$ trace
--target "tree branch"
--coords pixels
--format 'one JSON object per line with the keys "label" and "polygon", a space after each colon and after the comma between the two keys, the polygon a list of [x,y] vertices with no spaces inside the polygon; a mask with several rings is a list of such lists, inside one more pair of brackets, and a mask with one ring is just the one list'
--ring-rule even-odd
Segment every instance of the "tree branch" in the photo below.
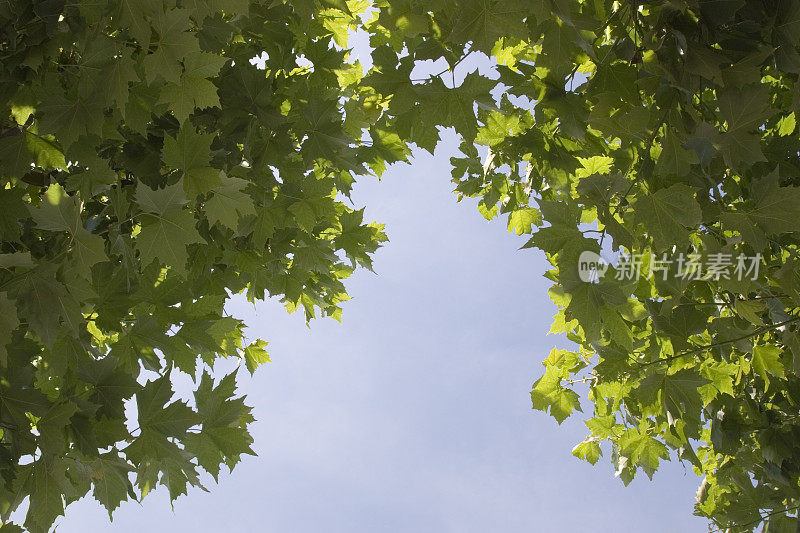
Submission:
{"label": "tree branch", "polygon": [[800,320],[800,315],[790,319],[774,324],[758,328],[751,333],[727,340],[721,341],[698,347],[694,349],[686,351],[664,358],[644,363],[640,363],[640,368],[671,361],[678,358],[698,354],[713,348],[722,346],[744,340],[781,327]]}

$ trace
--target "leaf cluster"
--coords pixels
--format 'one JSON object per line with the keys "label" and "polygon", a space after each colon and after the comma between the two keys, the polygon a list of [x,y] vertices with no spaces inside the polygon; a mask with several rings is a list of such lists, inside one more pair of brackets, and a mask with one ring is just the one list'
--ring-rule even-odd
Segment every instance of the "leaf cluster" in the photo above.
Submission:
{"label": "leaf cluster", "polygon": [[[664,459],[675,458],[690,463],[703,480],[695,511],[723,529],[748,532],[763,522],[769,530],[794,531],[800,494],[800,372],[798,250],[800,223],[800,142],[795,125],[800,99],[800,3],[789,0],[762,2],[749,0],[646,2],[536,0],[531,2],[476,0],[466,2],[405,0],[386,4],[371,30],[376,67],[363,80],[379,94],[385,110],[380,119],[411,144],[433,151],[441,128],[454,128],[463,140],[460,156],[452,159],[453,181],[458,198],[475,198],[484,218],[507,217],[509,232],[529,235],[524,247],[542,250],[550,261],[551,297],[559,309],[550,331],[565,334],[577,346],[573,351],[555,350],[544,361],[545,372],[530,392],[534,408],[549,412],[560,423],[576,411],[587,410],[589,435],[572,453],[592,463],[607,452],[618,475],[627,485],[640,470],[650,477]],[[586,283],[579,277],[578,260],[581,251],[652,258],[675,256],[757,258],[757,276],[681,276],[674,268],[663,275],[626,278],[614,260],[600,283]],[[446,61],[448,69],[425,79],[412,79],[411,72],[426,60]],[[485,68],[465,74],[471,57]],[[517,274],[524,291],[527,274]]]}
{"label": "leaf cluster", "polygon": [[[306,315],[339,317],[347,296],[343,282],[357,267],[371,267],[371,256],[386,238],[379,224],[364,222],[362,211],[345,204],[355,178],[381,170],[387,153],[362,142],[362,133],[372,120],[362,93],[353,88],[363,71],[347,50],[346,37],[368,5],[333,6],[312,1],[278,2],[165,0],[94,2],[6,0],[0,2],[0,478],[0,516],[4,522],[27,500],[26,531],[48,531],[65,506],[90,492],[111,514],[125,499],[140,499],[161,484],[173,500],[253,452],[248,426],[254,419],[231,374],[215,380],[210,372],[218,358],[237,358],[252,372],[269,359],[263,339],[247,343],[243,323],[224,312],[229,296],[243,292],[250,301],[274,297]],[[172,377],[181,371],[196,383],[193,396],[177,396]]]}

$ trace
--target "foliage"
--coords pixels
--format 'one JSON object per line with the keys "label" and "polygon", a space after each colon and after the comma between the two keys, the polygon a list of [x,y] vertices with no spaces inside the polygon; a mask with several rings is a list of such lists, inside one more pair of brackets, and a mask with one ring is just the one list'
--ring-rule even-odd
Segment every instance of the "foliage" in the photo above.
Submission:
{"label": "foliage", "polygon": [[[555,350],[544,360],[545,372],[531,392],[534,408],[550,412],[559,422],[586,407],[589,435],[572,453],[594,464],[608,450],[617,474],[627,485],[640,470],[650,477],[663,460],[674,457],[691,464],[703,478],[695,511],[723,529],[749,531],[763,523],[771,531],[794,531],[800,496],[800,374],[798,244],[800,225],[800,141],[795,130],[800,94],[800,2],[750,0],[642,2],[535,0],[531,2],[476,0],[466,2],[409,0],[391,3],[378,19],[384,30],[373,27],[376,69],[364,79],[380,94],[387,111],[378,122],[429,151],[436,145],[436,127],[454,127],[463,139],[461,156],[453,159],[453,175],[459,197],[479,198],[478,210],[488,219],[507,214],[509,231],[532,234],[525,246],[543,250],[552,265],[550,295],[559,308],[550,331],[564,334],[578,346],[573,350]],[[627,276],[631,263],[613,261],[599,283],[582,281],[577,262],[582,251],[642,259],[642,268],[660,267],[656,276]],[[742,256],[745,276],[679,271],[663,254],[691,259],[700,265]],[[443,74],[414,82],[409,73],[419,61],[442,58],[449,63]],[[456,68],[470,54],[492,56],[496,69],[464,76]],[[576,387],[586,386],[589,401],[582,405]]]}
{"label": "foliage", "polygon": [[[800,498],[799,412],[800,392],[799,282],[796,230],[800,230],[800,171],[796,116],[800,102],[800,2],[793,0],[654,1],[472,0],[209,2],[158,0],[105,3],[7,0],[0,4],[3,120],[0,141],[0,306],[3,517],[29,496],[28,530],[44,531],[72,500],[90,491],[110,510],[162,483],[174,498],[199,481],[199,467],[214,476],[250,451],[249,410],[235,394],[232,375],[215,384],[204,370],[218,357],[241,357],[251,371],[267,359],[264,340],[243,346],[243,324],[222,314],[227,295],[244,291],[251,300],[279,295],[291,309],[337,317],[345,294],[341,280],[369,258],[386,236],[342,202],[356,177],[408,159],[411,145],[434,152],[441,128],[454,128],[463,140],[460,157],[451,159],[457,195],[476,199],[487,220],[505,214],[510,232],[529,235],[526,247],[542,250],[553,265],[551,297],[560,308],[550,331],[565,334],[578,348],[551,352],[531,393],[534,408],[548,411],[560,422],[586,406],[589,435],[572,453],[594,464],[608,450],[618,476],[628,484],[640,469],[649,476],[671,456],[690,463],[703,478],[695,511],[721,528],[790,530]],[[680,275],[664,254],[707,264],[715,258],[757,257],[758,271],[746,276]],[[660,267],[659,276],[627,276],[631,263],[613,261],[599,282],[584,282],[577,262],[582,251],[643,257],[642,268]],[[366,73],[346,50],[349,34],[357,29],[369,34],[373,65]],[[168,375],[175,367],[198,380],[193,399],[175,399]],[[440,73],[417,80],[417,66],[429,60],[447,67]],[[494,68],[462,73],[480,55],[491,57]],[[133,397],[138,412],[129,420],[123,407]]]}
{"label": "foliage", "polygon": [[[317,313],[337,318],[346,295],[342,281],[358,266],[371,267],[370,256],[385,239],[381,226],[363,222],[363,212],[344,205],[355,176],[381,169],[386,156],[380,149],[358,144],[371,115],[353,86],[361,76],[361,65],[351,60],[340,39],[365,4],[348,9],[306,1],[292,2],[117,0],[112,2],[3,0],[0,4],[0,439],[0,510],[3,522],[26,500],[29,504],[24,526],[31,532],[47,531],[69,503],[90,492],[111,513],[126,499],[142,497],[161,484],[173,500],[201,481],[202,471],[216,478],[222,465],[231,468],[253,450],[247,427],[254,417],[237,392],[233,373],[215,381],[208,371],[218,358],[240,358],[251,372],[269,359],[262,339],[245,346],[243,322],[223,313],[228,296],[244,292],[250,300],[278,296],[290,310],[302,308],[309,319]],[[171,375],[182,371],[196,381],[193,395],[175,395]]]}

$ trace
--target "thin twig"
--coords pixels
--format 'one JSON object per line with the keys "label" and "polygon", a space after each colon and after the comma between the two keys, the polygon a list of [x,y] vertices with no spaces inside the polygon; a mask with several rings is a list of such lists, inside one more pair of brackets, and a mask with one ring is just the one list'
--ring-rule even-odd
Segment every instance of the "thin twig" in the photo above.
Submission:
{"label": "thin twig", "polygon": [[798,506],[789,507],[781,510],[773,511],[762,516],[758,519],[742,524],[735,524],[727,526],[719,527],[715,529],[709,530],[709,533],[714,533],[723,531],[734,528],[743,528],[757,524],[772,516],[800,509],[800,505],[796,505]]}
{"label": "thin twig", "polygon": [[704,352],[710,349],[741,341],[781,327],[800,320],[800,316],[796,316],[792,318],[778,323],[758,328],[751,333],[723,341],[717,342],[702,346],[667,357],[644,363],[640,363],[640,367],[643,368],[654,364],[658,364],[670,361],[681,357],[693,355]]}

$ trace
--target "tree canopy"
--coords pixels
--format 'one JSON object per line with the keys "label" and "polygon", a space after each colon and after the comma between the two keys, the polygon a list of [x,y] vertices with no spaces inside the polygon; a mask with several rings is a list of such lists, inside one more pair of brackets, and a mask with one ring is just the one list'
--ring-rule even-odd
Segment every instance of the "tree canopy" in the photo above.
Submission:
{"label": "tree canopy", "polygon": [[[253,300],[277,296],[292,310],[338,318],[346,295],[342,280],[369,261],[386,236],[345,201],[355,179],[409,158],[413,147],[434,152],[441,128],[453,128],[463,141],[451,175],[459,198],[474,198],[487,220],[503,215],[512,234],[529,234],[524,247],[542,250],[552,265],[550,296],[559,308],[550,331],[565,334],[575,348],[552,350],[531,393],[533,405],[561,421],[584,408],[588,436],[572,453],[594,464],[606,450],[623,483],[673,457],[690,464],[703,478],[695,511],[723,529],[749,531],[765,522],[771,531],[794,530],[800,497],[800,339],[797,328],[800,293],[796,231],[800,230],[800,150],[795,115],[800,104],[800,2],[792,0],[652,1],[479,0],[389,1],[352,0],[87,2],[7,0],[0,2],[0,464],[0,511],[4,521],[27,499],[26,530],[47,531],[69,503],[90,492],[111,513],[127,498],[141,498],[160,483],[174,499],[199,482],[201,470],[214,476],[251,452],[250,409],[236,393],[233,374],[215,380],[209,371],[217,357],[239,358],[251,372],[268,359],[265,340],[244,341],[243,324],[223,312],[229,294],[244,293]],[[347,49],[354,31],[368,34],[372,66],[366,70]],[[176,398],[170,373],[187,372],[197,383],[193,398]],[[416,79],[415,68],[429,60],[446,67],[438,74]],[[492,60],[490,72],[465,69],[479,55]]]}
{"label": "tree canopy", "polygon": [[[495,79],[471,73],[446,101],[475,98],[477,106],[447,106],[447,121],[463,136],[462,156],[453,160],[453,179],[459,196],[479,199],[478,209],[488,219],[507,214],[509,231],[532,234],[523,247],[543,250],[552,265],[550,296],[559,308],[550,331],[567,335],[576,349],[554,349],[544,360],[544,372],[530,392],[534,408],[548,412],[560,422],[584,408],[588,436],[572,453],[594,465],[606,449],[618,475],[627,485],[640,470],[650,477],[663,461],[673,457],[690,464],[702,478],[695,513],[709,518],[720,530],[749,531],[762,525],[770,531],[795,531],[800,482],[800,356],[797,233],[800,229],[800,167],[796,117],[800,103],[800,54],[800,3],[792,1],[556,2],[472,2],[465,5],[412,3],[393,20],[398,29],[422,7],[427,22],[412,25],[426,37],[406,40],[407,55],[397,60],[396,70],[430,56],[432,41],[442,45],[451,66],[473,52],[492,56],[497,63]],[[418,112],[414,124],[434,114],[392,99],[387,107],[398,123]],[[433,80],[420,87],[404,88],[426,103],[441,81]],[[597,261],[594,280],[585,278],[582,263],[587,253]],[[484,106],[485,90],[496,97]],[[583,406],[577,389],[587,394]]]}
{"label": "tree canopy", "polygon": [[[219,357],[238,357],[251,372],[268,358],[263,339],[245,345],[242,322],[223,313],[228,295],[243,292],[252,300],[276,295],[290,308],[337,318],[346,295],[342,281],[358,266],[370,266],[370,256],[385,238],[380,225],[364,223],[363,213],[344,204],[354,178],[385,160],[378,147],[359,147],[364,116],[343,111],[364,104],[350,86],[359,78],[359,66],[348,63],[345,49],[332,50],[333,30],[348,26],[350,14],[310,2],[296,4],[235,2],[33,2],[12,0],[0,3],[0,105],[3,109],[0,145],[0,434],[0,509],[4,521],[27,498],[26,530],[47,532],[66,505],[90,492],[111,513],[127,498],[140,498],[161,484],[173,500],[200,482],[199,469],[216,478],[223,465],[231,467],[252,450],[247,425],[253,420],[250,409],[236,393],[233,373],[215,381],[208,370]],[[193,398],[175,398],[170,373],[187,372],[197,383]],[[250,63],[255,56],[268,58],[261,69]]]}

